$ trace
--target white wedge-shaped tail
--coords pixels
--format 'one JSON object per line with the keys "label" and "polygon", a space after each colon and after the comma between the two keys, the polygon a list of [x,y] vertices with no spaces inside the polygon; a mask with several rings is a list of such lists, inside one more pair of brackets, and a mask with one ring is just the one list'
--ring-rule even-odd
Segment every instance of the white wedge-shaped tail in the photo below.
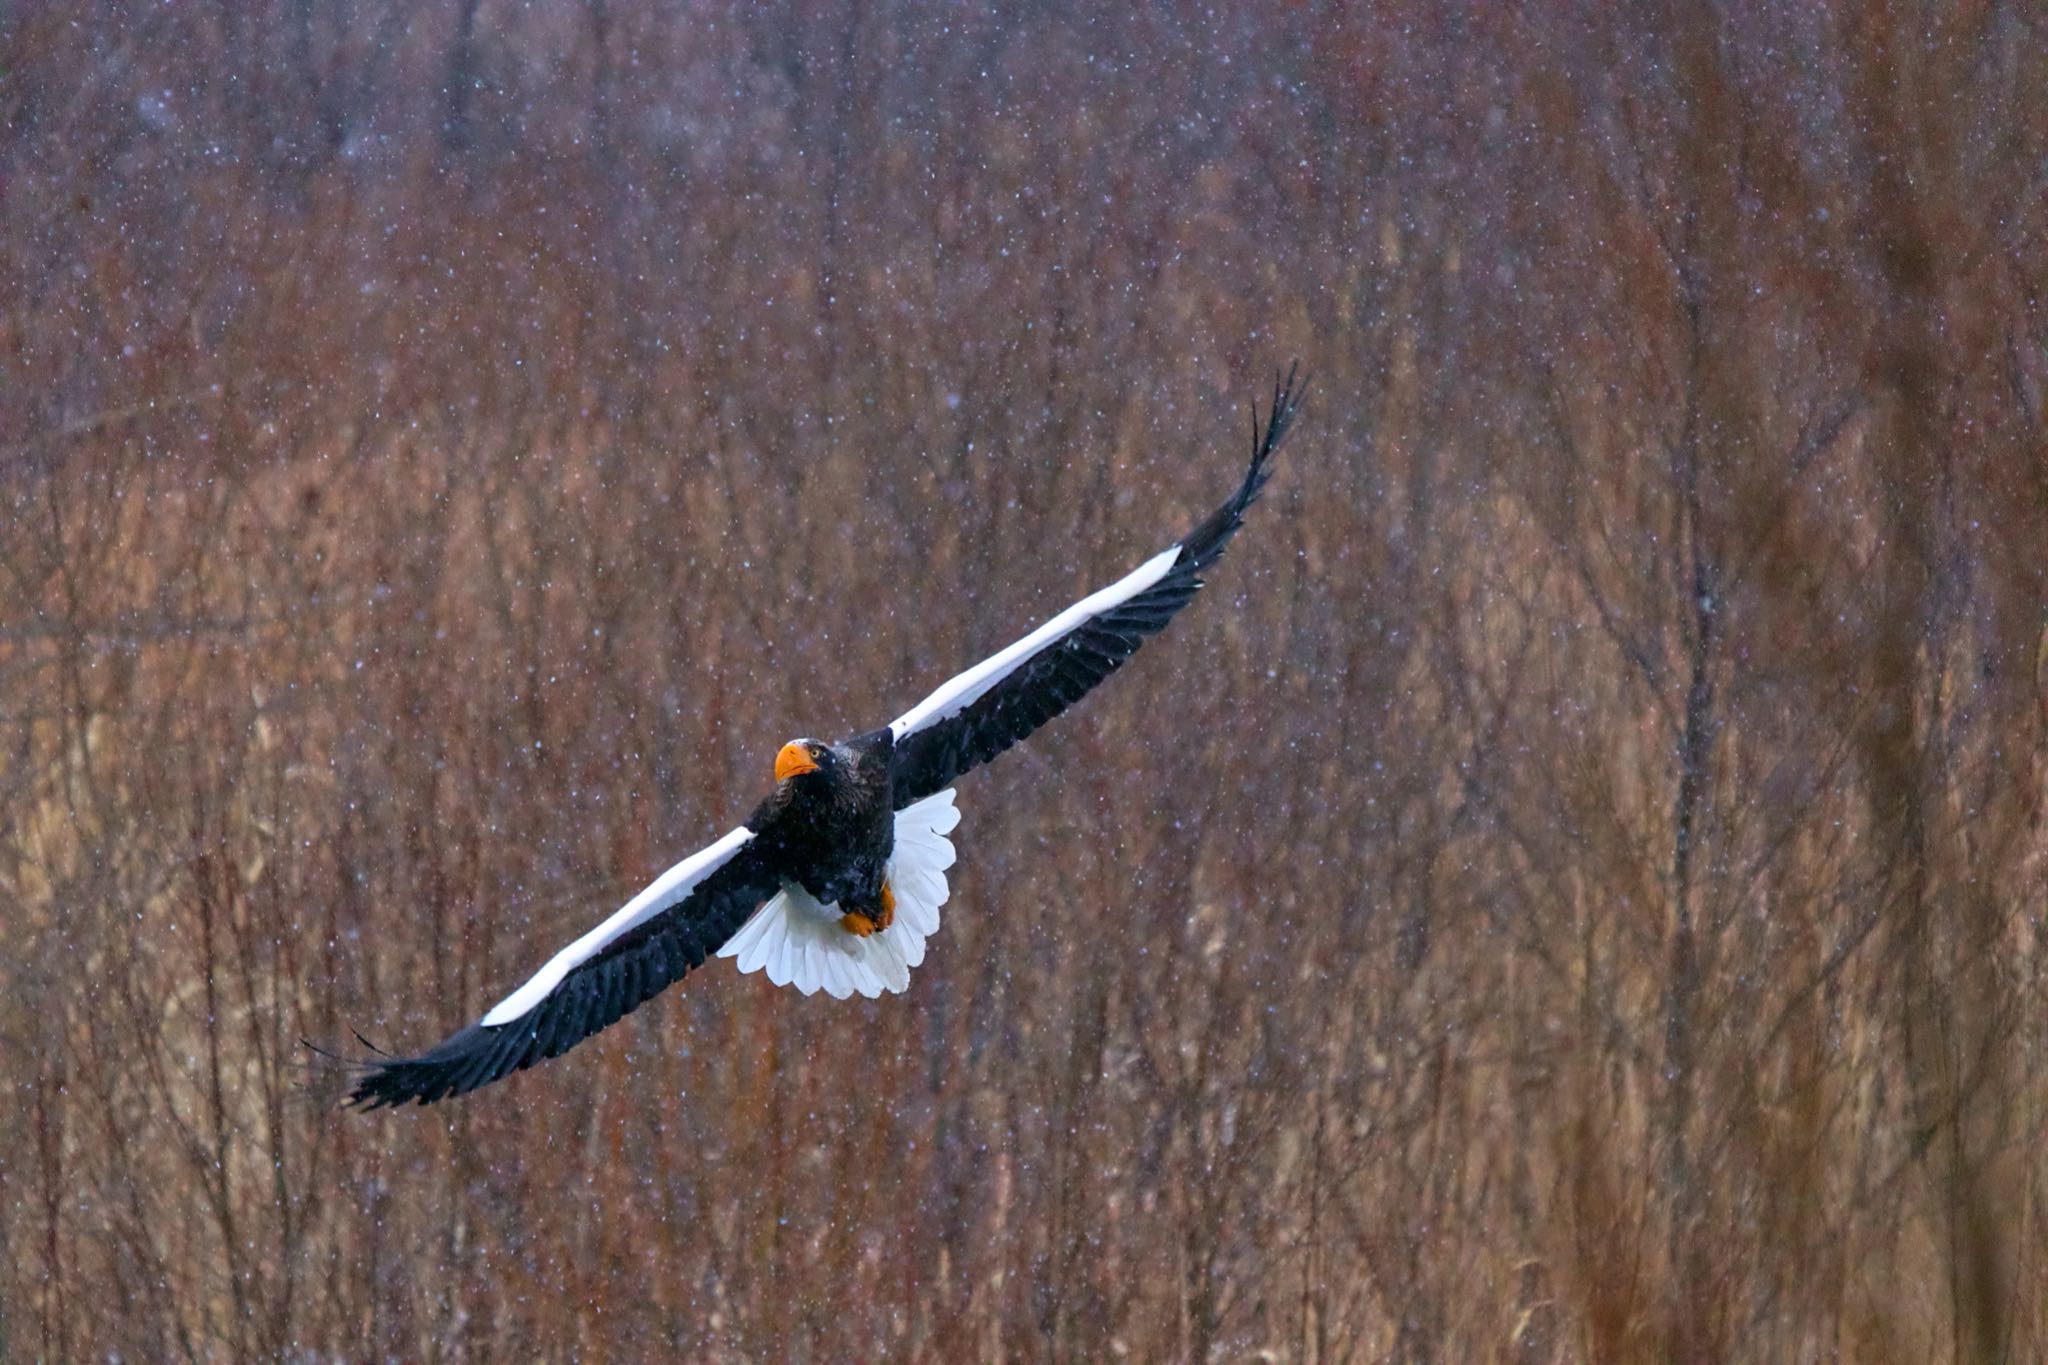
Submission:
{"label": "white wedge-shaped tail", "polygon": [[792,985],[807,995],[822,989],[840,1000],[857,993],[870,999],[907,989],[910,970],[923,962],[926,940],[937,933],[949,890],[945,873],[956,857],[949,835],[961,818],[949,788],[897,812],[888,878],[895,902],[894,920],[888,929],[862,938],[841,927],[838,907],[820,903],[798,886],[786,883],[717,954],[734,960],[741,973],[764,971],[775,985]]}

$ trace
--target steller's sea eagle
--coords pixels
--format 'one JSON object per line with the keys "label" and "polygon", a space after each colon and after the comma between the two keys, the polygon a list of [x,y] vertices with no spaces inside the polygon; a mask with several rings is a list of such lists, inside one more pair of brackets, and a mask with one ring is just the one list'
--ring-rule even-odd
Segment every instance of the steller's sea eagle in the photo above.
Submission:
{"label": "steller's sea eagle", "polygon": [[1303,390],[1289,370],[1262,428],[1255,405],[1250,467],[1235,494],[1184,538],[1003,650],[951,679],[887,726],[831,745],[808,738],[784,744],[775,759],[775,789],[742,824],[662,874],[609,918],[564,948],[483,1016],[419,1056],[370,1060],[356,1074],[349,1102],[372,1108],[458,1096],[559,1054],[612,1024],[715,954],[808,994],[822,988],[837,998],[902,991],[936,930],[954,853],[947,836],[960,820],[949,784],[1031,734],[1106,678],[1191,601],[1269,476],[1269,463],[1299,412]]}

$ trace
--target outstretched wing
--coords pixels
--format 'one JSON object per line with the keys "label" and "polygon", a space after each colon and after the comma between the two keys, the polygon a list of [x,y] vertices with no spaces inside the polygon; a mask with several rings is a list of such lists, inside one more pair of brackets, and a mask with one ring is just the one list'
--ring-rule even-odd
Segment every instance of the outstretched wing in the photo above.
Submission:
{"label": "outstretched wing", "polygon": [[478,1020],[419,1056],[369,1062],[355,1081],[349,1102],[371,1108],[437,1100],[459,1095],[556,1056],[613,1023],[676,981],[725,944],[780,881],[752,840],[755,834],[743,825],[665,872],[611,917],[555,955],[536,974]]}
{"label": "outstretched wing", "polygon": [[947,682],[890,725],[895,752],[894,793],[898,809],[951,785],[959,776],[996,756],[1068,708],[1129,658],[1146,638],[1161,631],[1202,586],[1201,571],[1217,560],[1270,474],[1269,460],[1285,439],[1300,408],[1303,391],[1293,368],[1276,388],[1271,412],[1262,430],[1254,409],[1252,455],[1247,475],[1234,495],[1183,539],[1114,584],[1083,599],[1014,644]]}

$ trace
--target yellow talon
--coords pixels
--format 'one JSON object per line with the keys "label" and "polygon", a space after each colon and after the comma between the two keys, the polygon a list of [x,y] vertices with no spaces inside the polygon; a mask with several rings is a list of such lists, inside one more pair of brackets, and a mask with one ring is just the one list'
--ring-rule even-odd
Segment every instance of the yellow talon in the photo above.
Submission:
{"label": "yellow talon", "polygon": [[879,911],[875,916],[860,910],[849,911],[841,915],[839,923],[848,932],[864,938],[889,928],[893,922],[895,905],[893,892],[886,882],[881,887],[879,899]]}

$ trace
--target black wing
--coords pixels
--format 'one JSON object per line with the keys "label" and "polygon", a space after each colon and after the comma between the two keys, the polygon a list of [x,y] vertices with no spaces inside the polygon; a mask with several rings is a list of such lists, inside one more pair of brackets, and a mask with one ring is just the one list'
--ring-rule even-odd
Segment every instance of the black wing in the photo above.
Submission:
{"label": "black wing", "polygon": [[468,1092],[558,1055],[620,1019],[695,968],[731,938],[780,882],[766,855],[752,844],[752,832],[743,827],[664,874],[617,914],[567,948],[492,1011],[421,1055],[367,1063],[356,1079],[348,1102],[371,1109],[416,1101],[422,1105]]}
{"label": "black wing", "polygon": [[895,740],[894,798],[898,809],[945,788],[967,771],[995,757],[1071,706],[1130,657],[1146,638],[1161,631],[1202,586],[1201,572],[1218,559],[1268,478],[1272,456],[1288,435],[1305,391],[1292,367],[1284,381],[1276,384],[1271,413],[1262,430],[1254,407],[1252,455],[1247,475],[1234,495],[1184,538],[1117,583],[1083,600],[1008,648],[953,679],[891,725]]}

